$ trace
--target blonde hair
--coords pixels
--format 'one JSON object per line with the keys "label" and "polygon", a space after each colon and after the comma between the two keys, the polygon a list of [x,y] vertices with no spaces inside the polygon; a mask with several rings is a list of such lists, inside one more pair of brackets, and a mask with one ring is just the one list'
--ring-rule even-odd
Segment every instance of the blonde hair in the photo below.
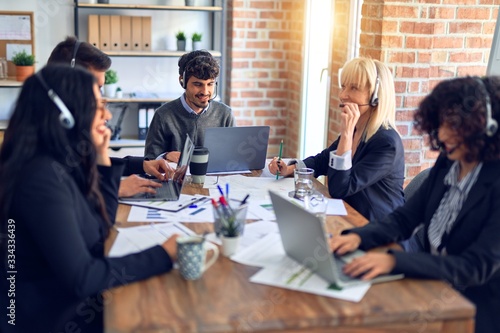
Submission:
{"label": "blonde hair", "polygon": [[392,74],[386,65],[379,61],[367,58],[360,57],[351,60],[346,63],[342,69],[341,76],[341,82],[344,87],[353,84],[361,88],[368,88],[370,93],[370,101],[375,89],[377,77],[379,78],[378,97],[378,105],[372,108],[371,114],[368,122],[366,126],[366,133],[364,141],[368,141],[378,130],[381,126],[386,129],[391,128],[397,131],[395,124],[395,117],[396,111],[395,104],[395,88]]}

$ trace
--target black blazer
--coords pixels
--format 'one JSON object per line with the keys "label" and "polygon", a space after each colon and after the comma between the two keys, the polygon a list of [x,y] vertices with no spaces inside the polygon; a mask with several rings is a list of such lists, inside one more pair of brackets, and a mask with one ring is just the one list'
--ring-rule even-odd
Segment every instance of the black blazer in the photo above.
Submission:
{"label": "black blazer", "polygon": [[450,233],[444,243],[448,254],[444,256],[431,255],[427,233],[431,218],[437,209],[444,194],[448,188],[444,183],[444,178],[453,163],[442,154],[437,160],[427,179],[406,204],[395,211],[382,221],[351,230],[361,236],[362,241],[361,248],[366,249],[409,238],[416,227],[423,221],[425,230],[425,252],[416,253],[392,252],[396,259],[396,265],[392,273],[403,273],[408,277],[439,279],[447,281],[473,302],[477,306],[476,325],[476,332],[500,332],[500,161],[485,162],[474,185],[471,189]]}
{"label": "black blazer", "polygon": [[[15,326],[9,325],[4,310],[0,324],[0,332],[58,332],[78,329],[70,328],[73,322],[83,332],[99,332],[102,328],[102,319],[103,309],[101,293],[111,288],[143,279],[169,271],[172,267],[172,260],[160,245],[139,253],[117,258],[105,258],[103,245],[107,231],[101,222],[101,218],[80,190],[73,178],[69,176],[74,170],[70,167],[66,167],[47,157],[42,156],[35,159],[28,165],[20,169],[21,178],[13,196],[13,207],[8,213],[8,217],[15,221],[15,267],[17,271],[15,286]],[[117,190],[123,167],[114,165],[110,167],[100,167],[101,179],[101,190],[105,199],[110,220],[114,221],[117,204]],[[0,308],[5,309],[10,298],[6,297],[10,286],[6,284],[6,268],[2,266]]]}
{"label": "black blazer", "polygon": [[348,170],[336,170],[329,167],[330,152],[337,149],[340,137],[329,147],[318,154],[304,160],[306,166],[315,170],[315,177],[322,175],[328,176],[328,189],[331,197],[341,199],[345,201],[365,217],[370,220],[377,220],[382,218],[404,203],[403,187],[404,177],[404,150],[400,136],[393,128],[385,129],[381,127],[368,141],[360,143],[352,159],[352,168]]}

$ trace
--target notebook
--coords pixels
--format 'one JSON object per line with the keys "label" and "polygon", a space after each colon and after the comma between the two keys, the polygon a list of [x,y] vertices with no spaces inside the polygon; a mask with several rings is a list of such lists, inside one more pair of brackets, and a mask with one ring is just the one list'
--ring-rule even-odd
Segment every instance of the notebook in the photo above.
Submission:
{"label": "notebook", "polygon": [[[341,257],[334,256],[331,252],[326,232],[320,219],[313,214],[309,213],[297,204],[275,193],[270,191],[270,194],[284,249],[287,255],[299,263],[309,268],[328,282],[333,283],[340,287],[346,287],[366,282],[346,275],[342,271],[343,265],[356,257],[364,254],[364,251],[358,250]],[[382,275],[370,281],[373,283],[390,281],[403,278],[403,275]]]}
{"label": "notebook", "polygon": [[[156,188],[156,194],[142,193],[129,197],[122,197],[121,200],[126,201],[178,201],[183,187],[187,169],[194,149],[194,145],[188,134],[186,137],[185,143],[179,159],[179,162],[172,178],[165,182],[161,182],[157,179],[151,179],[162,184],[162,188]],[[191,201],[186,204],[189,205]]]}
{"label": "notebook", "polygon": [[247,127],[224,127],[206,128],[204,136],[204,146],[209,149],[209,160],[207,168],[207,173],[212,173],[231,172],[249,170],[259,170],[264,168],[267,152],[270,128],[269,126],[249,126]]}

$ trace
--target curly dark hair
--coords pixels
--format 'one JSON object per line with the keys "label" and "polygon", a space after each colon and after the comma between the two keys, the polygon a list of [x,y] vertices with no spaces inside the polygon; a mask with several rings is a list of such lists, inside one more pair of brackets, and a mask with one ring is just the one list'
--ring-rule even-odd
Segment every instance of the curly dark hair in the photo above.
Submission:
{"label": "curly dark hair", "polygon": [[[463,143],[467,146],[469,153],[464,157],[468,161],[486,161],[500,158],[500,130],[490,137],[486,135],[487,103],[485,92],[489,95],[492,117],[500,123],[500,77],[462,77],[440,82],[429,95],[422,100],[414,116],[415,127],[419,132],[429,134],[432,150],[439,150],[439,143],[437,137],[437,132],[440,126],[445,123],[454,129],[462,138]],[[480,80],[485,84],[482,86]]]}
{"label": "curly dark hair", "polygon": [[180,58],[178,62],[179,70],[179,75],[183,78],[183,82],[181,85],[185,86],[189,80],[190,77],[193,76],[199,79],[206,80],[211,79],[215,79],[219,76],[220,68],[218,63],[208,51],[204,50],[198,50],[185,54]]}

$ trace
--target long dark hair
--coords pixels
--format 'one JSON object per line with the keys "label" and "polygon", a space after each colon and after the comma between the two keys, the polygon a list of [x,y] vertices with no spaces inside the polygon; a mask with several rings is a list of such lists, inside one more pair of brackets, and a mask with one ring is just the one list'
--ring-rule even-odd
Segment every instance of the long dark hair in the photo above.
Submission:
{"label": "long dark hair", "polygon": [[42,156],[47,156],[54,159],[75,181],[83,194],[101,217],[108,231],[110,223],[106,213],[104,201],[98,186],[98,175],[96,163],[96,151],[91,139],[90,131],[96,110],[96,99],[94,95],[93,88],[96,81],[93,75],[82,69],[59,65],[51,65],[42,69],[41,73],[47,84],[61,99],[70,111],[75,119],[75,124],[73,128],[67,129],[62,126],[59,120],[60,111],[56,105],[49,97],[47,91],[42,85],[36,75],[29,77],[25,82],[16,102],[15,108],[6,131],[0,154],[0,225],[3,233],[12,204],[12,198],[20,179],[23,175],[18,171],[36,158]]}
{"label": "long dark hair", "polygon": [[[464,77],[444,81],[438,84],[428,96],[422,100],[414,116],[415,120],[415,128],[421,132],[430,135],[431,149],[438,150],[437,133],[440,126],[445,123],[455,129],[467,147],[469,151],[465,157],[468,161],[484,161],[500,159],[500,130],[490,137],[486,135],[487,110],[485,92],[489,95],[492,117],[500,123],[500,77],[488,77],[484,78],[470,77]],[[483,82],[483,88],[479,79]]]}

